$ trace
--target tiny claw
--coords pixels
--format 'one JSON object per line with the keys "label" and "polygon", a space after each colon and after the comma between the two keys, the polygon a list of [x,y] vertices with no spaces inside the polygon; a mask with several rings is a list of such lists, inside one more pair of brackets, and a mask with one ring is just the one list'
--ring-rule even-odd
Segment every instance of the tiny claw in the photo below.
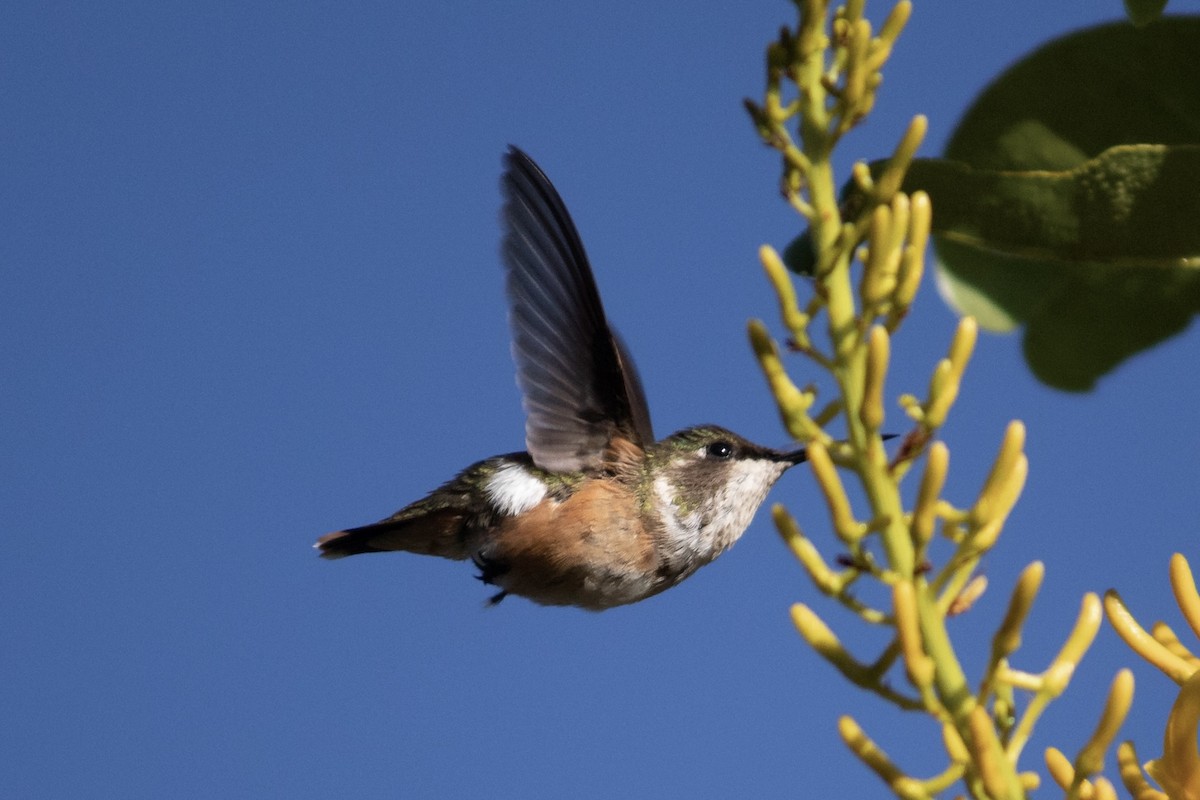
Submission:
{"label": "tiny claw", "polygon": [[[480,574],[473,577],[486,585],[497,585],[497,579],[509,570],[508,565],[483,555],[483,552],[477,552],[470,557],[473,564],[480,570]],[[488,600],[487,605],[491,607],[496,605],[508,594],[508,590],[502,590]]]}

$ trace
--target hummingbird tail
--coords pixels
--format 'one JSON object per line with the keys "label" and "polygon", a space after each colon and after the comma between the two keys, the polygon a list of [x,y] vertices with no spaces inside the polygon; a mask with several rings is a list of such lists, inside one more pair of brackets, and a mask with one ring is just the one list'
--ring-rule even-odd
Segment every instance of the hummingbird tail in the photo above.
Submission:
{"label": "hummingbird tail", "polygon": [[404,551],[461,560],[467,557],[466,547],[460,532],[462,528],[462,516],[454,513],[440,513],[399,520],[387,520],[373,524],[330,533],[320,538],[314,546],[323,558],[336,559],[363,553],[398,551]]}
{"label": "hummingbird tail", "polygon": [[366,533],[361,528],[333,532],[321,537],[314,546],[318,550],[321,557],[329,559],[335,559],[367,552],[377,552],[382,549],[371,545],[370,540],[374,537]]}

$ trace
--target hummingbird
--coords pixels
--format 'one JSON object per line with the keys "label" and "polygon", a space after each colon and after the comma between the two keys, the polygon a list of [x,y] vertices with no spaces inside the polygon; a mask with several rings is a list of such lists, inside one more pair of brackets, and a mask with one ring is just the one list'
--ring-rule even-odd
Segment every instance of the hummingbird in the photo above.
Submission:
{"label": "hummingbird", "polygon": [[562,199],[543,171],[521,150],[511,145],[504,157],[502,258],[505,268],[513,355],[526,418],[525,451],[496,456],[473,464],[434,491],[379,522],[330,533],[315,544],[322,557],[334,559],[363,553],[401,551],[474,562],[480,581],[499,590],[488,602],[493,606],[511,593],[544,605],[569,605],[597,611],[643,600],[676,585],[727,550],[744,533],[769,490],[787,469],[805,460],[805,450],[780,451],[759,445],[714,424],[690,427],[656,441],[641,380],[627,348],[608,323],[582,241]]}

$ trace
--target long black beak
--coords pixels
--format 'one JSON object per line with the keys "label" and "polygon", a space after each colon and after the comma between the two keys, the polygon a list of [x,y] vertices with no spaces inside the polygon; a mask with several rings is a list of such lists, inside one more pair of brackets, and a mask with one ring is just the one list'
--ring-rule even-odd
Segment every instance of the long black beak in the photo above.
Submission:
{"label": "long black beak", "polygon": [[[801,448],[796,450],[781,453],[777,456],[777,460],[783,462],[787,462],[793,465],[804,463],[807,459],[807,452],[805,448]],[[885,434],[881,437],[884,442],[891,439],[897,438],[898,434]]]}
{"label": "long black beak", "polygon": [[779,454],[777,461],[786,462],[792,465],[799,464],[807,460],[807,449],[802,448]]}

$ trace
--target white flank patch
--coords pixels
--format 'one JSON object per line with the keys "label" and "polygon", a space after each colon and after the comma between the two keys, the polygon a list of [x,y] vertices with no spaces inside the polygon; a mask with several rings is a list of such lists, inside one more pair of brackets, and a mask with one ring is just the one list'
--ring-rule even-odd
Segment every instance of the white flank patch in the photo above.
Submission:
{"label": "white flank patch", "polygon": [[485,487],[485,492],[492,505],[501,513],[507,515],[519,515],[538,505],[547,495],[546,486],[528,471],[522,464],[508,463],[500,467],[488,480]]}

